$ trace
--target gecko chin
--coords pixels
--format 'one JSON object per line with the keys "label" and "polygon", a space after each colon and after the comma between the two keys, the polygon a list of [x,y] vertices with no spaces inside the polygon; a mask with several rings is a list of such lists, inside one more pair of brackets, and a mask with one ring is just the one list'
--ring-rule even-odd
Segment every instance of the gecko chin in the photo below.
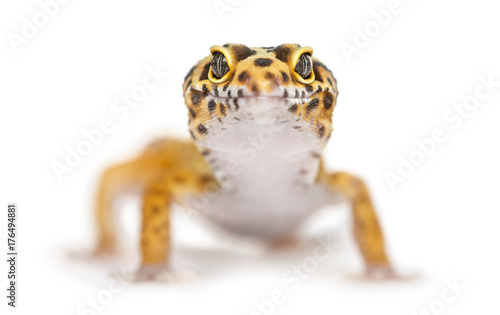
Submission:
{"label": "gecko chin", "polygon": [[311,99],[290,98],[271,95],[267,96],[260,95],[258,96],[251,96],[238,98],[234,100],[239,106],[239,112],[235,115],[244,121],[251,121],[260,124],[271,124],[278,120],[282,121],[291,119],[292,114],[289,109],[309,101]]}

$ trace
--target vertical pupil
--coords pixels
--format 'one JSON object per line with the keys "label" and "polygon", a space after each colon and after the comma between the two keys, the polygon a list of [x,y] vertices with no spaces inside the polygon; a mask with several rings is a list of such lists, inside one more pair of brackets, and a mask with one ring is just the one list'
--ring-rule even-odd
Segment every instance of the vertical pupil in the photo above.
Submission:
{"label": "vertical pupil", "polygon": [[212,72],[215,78],[220,79],[228,72],[229,72],[229,67],[226,60],[225,56],[220,52],[214,52],[213,57],[211,63]]}
{"label": "vertical pupil", "polygon": [[307,79],[310,75],[312,71],[312,61],[310,56],[306,53],[305,53],[300,56],[296,66],[295,70],[302,78]]}

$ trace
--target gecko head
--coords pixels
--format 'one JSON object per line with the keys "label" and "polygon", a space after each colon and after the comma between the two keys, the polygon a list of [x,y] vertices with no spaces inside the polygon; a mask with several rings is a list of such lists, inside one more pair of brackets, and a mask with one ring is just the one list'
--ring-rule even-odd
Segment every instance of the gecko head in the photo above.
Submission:
{"label": "gecko head", "polygon": [[329,139],[332,129],[332,115],[338,93],[336,81],[331,72],[326,66],[313,57],[313,49],[295,44],[285,44],[274,47],[249,47],[239,44],[226,44],[222,46],[213,46],[209,49],[211,54],[197,63],[187,74],[183,85],[185,101],[189,112],[189,128],[191,136],[199,143],[214,133],[231,132],[229,126],[245,122],[257,124],[288,124],[298,131],[313,134],[323,145]]}

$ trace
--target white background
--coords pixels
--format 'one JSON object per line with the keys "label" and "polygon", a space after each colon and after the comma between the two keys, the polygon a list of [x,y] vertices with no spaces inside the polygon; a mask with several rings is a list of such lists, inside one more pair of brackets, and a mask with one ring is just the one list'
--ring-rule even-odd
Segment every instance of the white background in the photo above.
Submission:
{"label": "white background", "polygon": [[[183,103],[181,87],[184,75],[196,61],[208,55],[210,45],[235,42],[253,46],[271,46],[292,42],[314,47],[315,56],[331,68],[338,81],[340,94],[334,116],[334,133],[325,154],[328,167],[353,172],[365,178],[372,190],[387,237],[389,250],[397,268],[420,274],[415,281],[376,283],[352,281],[343,276],[359,270],[360,262],[349,234],[348,209],[345,205],[332,216],[329,211],[312,219],[333,235],[343,235],[340,249],[305,280],[297,291],[289,291],[280,276],[313,253],[314,243],[287,252],[269,253],[252,244],[215,235],[195,218],[174,217],[175,262],[198,273],[199,280],[175,285],[127,284],[98,314],[250,314],[257,311],[253,302],[269,298],[270,291],[283,288],[287,299],[268,314],[414,314],[421,306],[438,305],[445,279],[458,281],[468,287],[442,311],[447,314],[498,314],[500,217],[498,204],[500,87],[476,108],[458,129],[443,120],[443,113],[475,93],[479,76],[500,80],[499,6],[488,0],[460,1],[400,0],[400,11],[348,62],[340,47],[342,42],[352,44],[358,27],[362,30],[376,19],[370,14],[387,8],[390,0],[367,1],[233,1],[233,8],[219,17],[212,1],[69,1],[16,52],[8,34],[20,34],[26,19],[41,11],[38,1],[3,1],[0,7],[0,55],[1,153],[0,207],[7,209],[8,201],[19,204],[19,308],[8,308],[2,296],[0,305],[11,314],[78,314],[77,308],[90,297],[105,296],[112,271],[126,266],[130,271],[137,265],[138,200],[130,200],[123,209],[125,230],[124,246],[132,254],[109,264],[69,259],[67,253],[90,248],[94,234],[92,218],[93,199],[99,174],[108,166],[131,157],[152,139],[168,134],[187,138],[187,111]],[[55,161],[64,162],[67,146],[75,147],[83,138],[83,130],[96,128],[102,118],[113,119],[115,130],[60,182],[50,166]],[[414,140],[428,138],[436,127],[444,130],[448,138],[392,192],[384,177],[385,171],[397,172],[398,156],[408,157],[417,147]],[[109,109],[113,101],[142,82],[147,68],[159,66],[170,75],[124,120]],[[7,265],[2,265],[1,288],[5,295]],[[1,228],[5,245],[6,211],[2,211]]]}

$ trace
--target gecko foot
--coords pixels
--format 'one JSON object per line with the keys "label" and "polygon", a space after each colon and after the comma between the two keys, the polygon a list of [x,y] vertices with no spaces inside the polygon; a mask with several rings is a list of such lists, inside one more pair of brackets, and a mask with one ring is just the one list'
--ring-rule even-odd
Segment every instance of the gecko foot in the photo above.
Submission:
{"label": "gecko foot", "polygon": [[136,272],[132,274],[126,275],[126,279],[130,281],[141,282],[149,281],[167,283],[178,283],[187,282],[195,280],[197,276],[194,272],[187,270],[172,270],[168,265],[164,264],[160,264],[156,265],[144,265],[139,268]]}
{"label": "gecko foot", "polygon": [[69,258],[77,260],[108,260],[117,257],[121,252],[114,248],[95,248],[93,249],[85,249],[69,251],[68,250],[67,254]]}
{"label": "gecko foot", "polygon": [[365,270],[364,274],[358,275],[352,275],[348,276],[349,279],[365,281],[400,281],[411,280],[417,278],[417,274],[402,275],[397,272],[389,265],[368,265]]}

